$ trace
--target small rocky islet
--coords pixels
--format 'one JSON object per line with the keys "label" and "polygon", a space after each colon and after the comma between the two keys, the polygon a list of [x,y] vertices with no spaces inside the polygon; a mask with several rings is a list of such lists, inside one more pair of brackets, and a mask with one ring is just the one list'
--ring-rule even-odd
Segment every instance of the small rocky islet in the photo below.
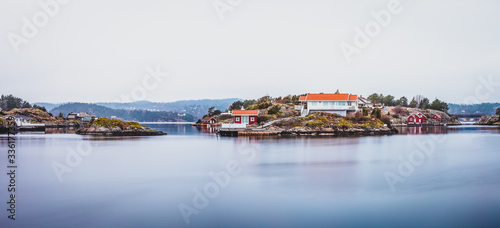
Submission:
{"label": "small rocky islet", "polygon": [[474,124],[479,125],[500,125],[500,115],[490,115],[486,116],[482,116],[480,120]]}
{"label": "small rocky islet", "polygon": [[83,124],[82,128],[76,131],[76,134],[83,135],[111,136],[147,136],[164,135],[168,134],[161,131],[154,130],[148,127],[140,124],[136,122],[129,122],[115,119],[103,118],[99,118],[88,122],[90,123]]}

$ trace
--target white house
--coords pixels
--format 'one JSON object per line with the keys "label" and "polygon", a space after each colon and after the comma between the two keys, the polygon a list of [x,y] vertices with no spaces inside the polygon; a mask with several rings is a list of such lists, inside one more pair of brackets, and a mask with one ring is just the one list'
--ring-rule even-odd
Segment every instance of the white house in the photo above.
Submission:
{"label": "white house", "polygon": [[373,108],[373,104],[372,103],[369,99],[365,98],[360,95],[358,98],[358,105],[361,109],[361,107]]}
{"label": "white house", "polygon": [[299,99],[302,105],[301,112],[301,116],[306,116],[310,113],[320,111],[330,113],[338,114],[342,116],[346,116],[350,112],[354,112],[358,110],[358,100],[357,95],[349,94],[341,94],[337,89],[337,92],[333,94],[323,94],[325,93],[314,94],[310,93],[304,96],[301,96]]}
{"label": "white house", "polygon": [[18,127],[29,127],[40,126],[44,126],[44,124],[35,124],[31,123],[31,120],[32,118],[22,115],[7,115],[3,118],[6,119],[11,116],[12,117],[13,117],[15,122]]}

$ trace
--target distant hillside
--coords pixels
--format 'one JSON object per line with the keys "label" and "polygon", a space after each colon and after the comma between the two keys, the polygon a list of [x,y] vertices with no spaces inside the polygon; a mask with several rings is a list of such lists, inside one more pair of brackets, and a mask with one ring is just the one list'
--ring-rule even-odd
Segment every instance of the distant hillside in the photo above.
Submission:
{"label": "distant hillside", "polygon": [[111,116],[115,116],[118,118],[129,121],[152,122],[175,122],[184,121],[191,122],[195,121],[195,117],[189,114],[179,114],[174,112],[158,111],[134,110],[114,109],[106,107],[101,105],[85,103],[70,103],[64,104],[56,107],[49,111],[55,116],[59,115],[59,113],[63,113],[64,116],[71,112],[87,112],[95,115],[99,117],[103,117],[110,118]]}
{"label": "distant hillside", "polygon": [[125,109],[129,110],[134,109],[142,109],[152,111],[167,111],[190,114],[197,118],[201,118],[205,114],[210,107],[214,107],[216,109],[224,111],[235,101],[241,99],[235,98],[228,98],[226,99],[214,99],[192,100],[185,100],[173,102],[161,102],[139,101],[128,103],[109,102],[105,103],[96,103],[96,104],[111,108],[118,109]]}
{"label": "distant hillside", "polygon": [[[160,102],[140,101],[128,103],[110,102],[100,102],[94,104],[114,109],[118,109],[133,110],[138,109],[150,111],[160,111],[175,112],[183,114],[189,114],[193,116],[198,119],[202,117],[207,112],[210,107],[216,107],[214,108],[223,111],[227,109],[233,102],[242,99],[234,98],[228,98],[226,99],[213,99],[191,100],[185,100],[173,102]],[[61,105],[62,104],[58,104],[41,102],[35,104],[46,107],[47,110],[51,110]]]}
{"label": "distant hillside", "polygon": [[47,109],[45,110],[50,110],[56,107],[62,105],[59,103],[52,103],[41,102],[37,103],[33,103],[39,106],[45,107]]}
{"label": "distant hillside", "polygon": [[476,114],[476,113],[488,115],[494,115],[496,111],[497,108],[500,107],[500,103],[491,103],[471,104],[450,104],[452,103],[448,104],[449,108],[449,113],[452,114]]}

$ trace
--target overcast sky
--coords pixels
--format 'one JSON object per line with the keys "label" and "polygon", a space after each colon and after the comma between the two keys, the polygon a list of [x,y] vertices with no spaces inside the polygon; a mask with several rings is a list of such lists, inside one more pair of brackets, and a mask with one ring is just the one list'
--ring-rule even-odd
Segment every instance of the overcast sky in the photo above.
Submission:
{"label": "overcast sky", "polygon": [[[39,4],[50,0],[1,0],[0,5],[0,93],[16,95],[31,102],[77,102],[122,101],[135,92],[135,97],[153,101],[168,101],[213,98],[256,98],[266,95],[277,96],[310,92],[333,92],[337,90],[367,96],[373,92],[410,97],[418,94],[455,103],[462,103],[471,96],[482,102],[500,101],[500,86],[486,88],[481,81],[490,75],[495,83],[500,81],[500,1],[486,1],[455,0],[443,1],[427,0],[411,1],[367,0],[363,1],[341,0],[222,0],[218,1],[210,0],[66,0],[48,9],[56,12],[44,19],[45,12]],[[147,68],[157,66],[168,74],[160,83],[150,78],[146,89],[142,82],[148,73]],[[356,45],[357,29],[365,31],[368,24],[370,41]],[[371,12],[389,12],[390,18],[379,16],[384,21],[378,22]],[[38,21],[34,27],[38,32],[25,33],[34,16]],[[342,45],[351,47],[349,56],[342,52]],[[220,7],[217,12],[214,2]]]}

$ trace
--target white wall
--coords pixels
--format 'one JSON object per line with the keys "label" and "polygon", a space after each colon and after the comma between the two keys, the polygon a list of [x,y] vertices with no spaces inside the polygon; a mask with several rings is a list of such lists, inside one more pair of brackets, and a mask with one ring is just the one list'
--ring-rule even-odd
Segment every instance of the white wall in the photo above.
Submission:
{"label": "white wall", "polygon": [[346,110],[354,108],[356,111],[358,107],[357,102],[358,101],[351,101],[351,106],[348,106],[348,101],[334,101],[336,102],[330,101],[307,101],[307,106],[309,110],[340,110],[338,109]]}

